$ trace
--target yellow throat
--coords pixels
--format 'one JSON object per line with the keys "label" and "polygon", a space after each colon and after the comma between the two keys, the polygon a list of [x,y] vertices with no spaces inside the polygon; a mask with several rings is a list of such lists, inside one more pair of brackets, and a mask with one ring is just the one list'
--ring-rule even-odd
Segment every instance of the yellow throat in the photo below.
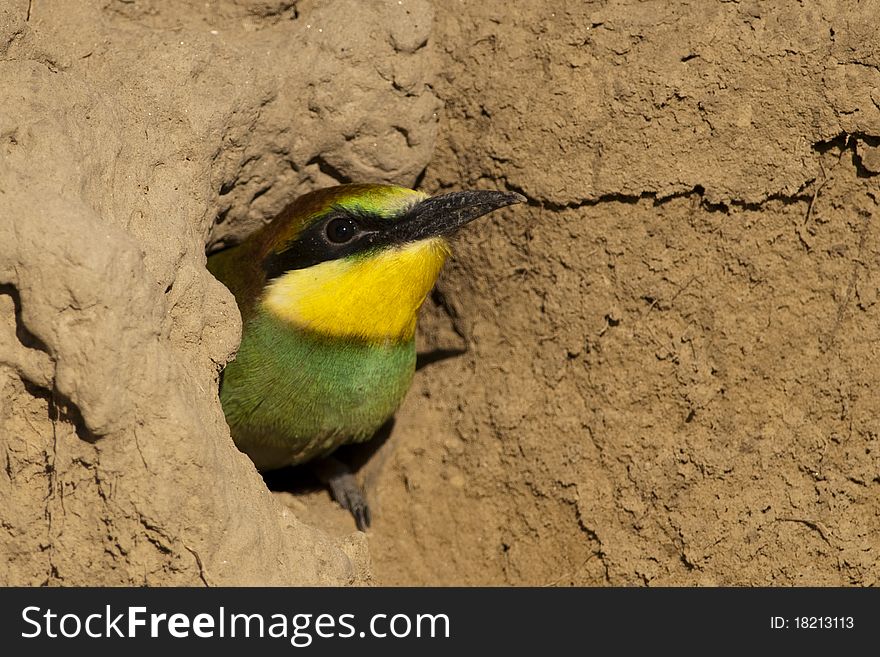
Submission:
{"label": "yellow throat", "polygon": [[418,311],[434,284],[450,251],[445,239],[434,237],[398,247],[385,248],[374,253],[328,261],[303,269],[289,271],[268,284],[261,300],[262,306],[274,315],[298,327],[329,336],[353,338],[373,343],[400,342],[411,340],[414,335]]}

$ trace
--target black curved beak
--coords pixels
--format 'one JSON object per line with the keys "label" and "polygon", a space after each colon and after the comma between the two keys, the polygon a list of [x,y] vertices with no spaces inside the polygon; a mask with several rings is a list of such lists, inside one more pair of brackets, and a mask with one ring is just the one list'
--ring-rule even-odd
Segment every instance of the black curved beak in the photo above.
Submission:
{"label": "black curved beak", "polygon": [[526,197],[514,192],[488,191],[460,191],[432,197],[418,203],[390,230],[396,243],[411,242],[431,237],[448,235],[471,221],[500,208],[526,201]]}

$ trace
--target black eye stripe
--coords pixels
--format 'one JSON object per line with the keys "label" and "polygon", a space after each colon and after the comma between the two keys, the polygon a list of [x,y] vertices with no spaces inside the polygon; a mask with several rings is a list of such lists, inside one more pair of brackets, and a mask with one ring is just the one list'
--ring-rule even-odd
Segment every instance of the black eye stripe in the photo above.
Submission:
{"label": "black eye stripe", "polygon": [[389,221],[364,210],[354,209],[349,209],[334,205],[326,215],[323,220],[316,223],[320,224],[322,221],[327,223],[337,218],[349,219],[358,225],[358,227],[365,231],[374,231],[388,227]]}
{"label": "black eye stripe", "polygon": [[[322,262],[341,258],[389,243],[391,239],[383,239],[383,230],[387,230],[393,223],[365,212],[350,210],[334,206],[325,216],[313,223],[282,251],[269,254],[262,263],[268,280],[282,275],[288,271],[307,268]],[[339,226],[344,225],[352,227],[351,235],[334,235],[340,239],[334,240],[329,231],[332,225]]]}

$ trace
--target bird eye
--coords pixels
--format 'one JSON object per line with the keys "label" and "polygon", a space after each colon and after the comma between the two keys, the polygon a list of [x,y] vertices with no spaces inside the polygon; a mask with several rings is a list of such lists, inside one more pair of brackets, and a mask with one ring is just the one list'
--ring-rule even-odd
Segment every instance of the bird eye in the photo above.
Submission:
{"label": "bird eye", "polygon": [[327,238],[332,242],[338,244],[342,244],[350,241],[358,234],[359,228],[354,220],[346,218],[335,218],[326,224],[325,230]]}

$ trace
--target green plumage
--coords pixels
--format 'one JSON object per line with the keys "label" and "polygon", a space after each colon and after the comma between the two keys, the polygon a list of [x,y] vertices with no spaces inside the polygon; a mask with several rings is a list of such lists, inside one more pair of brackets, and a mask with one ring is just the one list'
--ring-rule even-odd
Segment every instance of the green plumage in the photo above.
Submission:
{"label": "green plumage", "polygon": [[411,382],[415,365],[415,342],[378,346],[314,335],[293,328],[263,311],[257,311],[246,325],[237,358],[224,371],[221,399],[231,431],[239,447],[246,451],[260,469],[270,469],[303,462],[328,453],[342,443],[366,440],[395,412]]}

